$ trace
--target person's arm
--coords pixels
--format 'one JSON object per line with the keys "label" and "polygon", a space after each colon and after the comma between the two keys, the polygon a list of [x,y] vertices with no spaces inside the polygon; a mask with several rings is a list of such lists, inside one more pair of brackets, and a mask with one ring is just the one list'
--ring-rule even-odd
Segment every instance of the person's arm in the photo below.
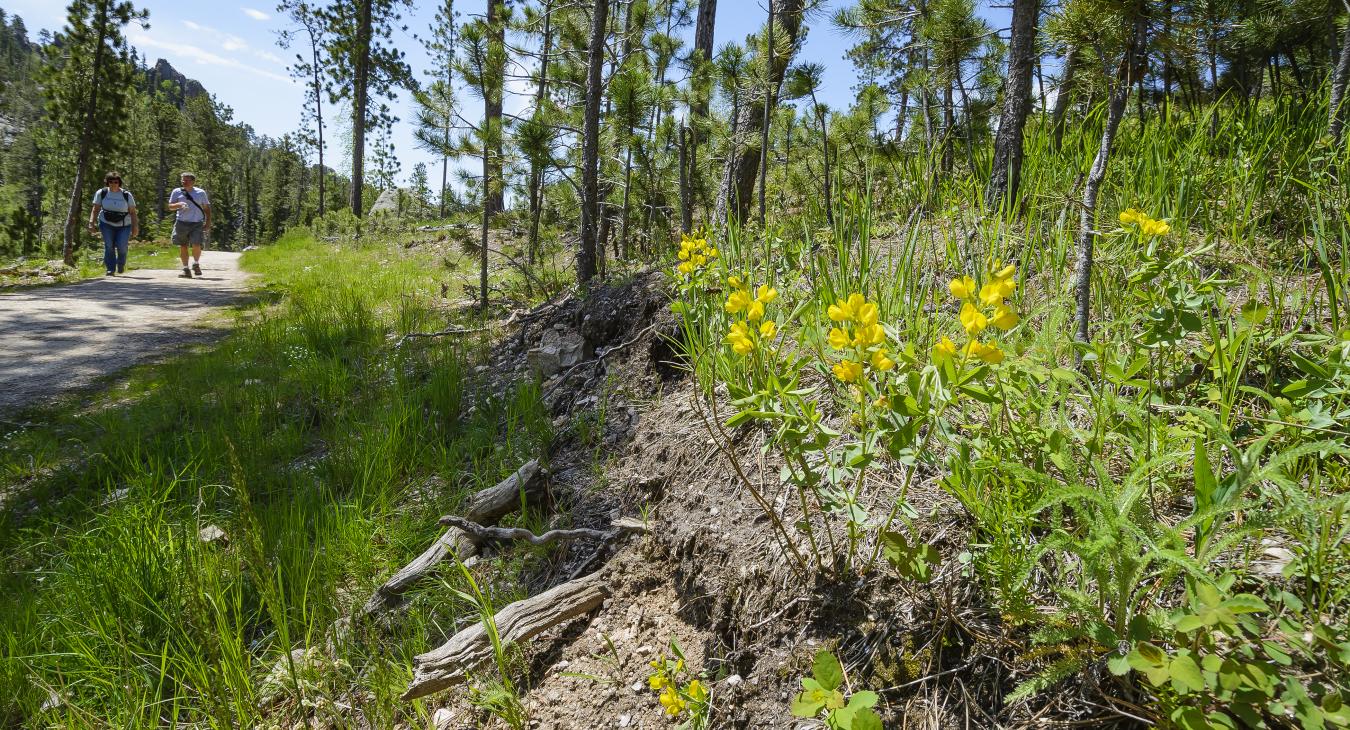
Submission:
{"label": "person's arm", "polygon": [[98,217],[101,211],[101,205],[94,203],[92,207],[89,221],[87,226],[90,231],[96,230]]}
{"label": "person's arm", "polygon": [[167,209],[177,211],[187,206],[187,203],[181,200],[175,200],[175,198],[180,196],[180,189],[176,189],[171,192]]}
{"label": "person's arm", "polygon": [[128,209],[131,220],[131,225],[132,229],[131,234],[134,238],[139,236],[139,223],[137,211],[137,207],[134,202],[134,196],[131,200],[131,204]]}
{"label": "person's arm", "polygon": [[212,227],[212,205],[208,202],[202,205],[204,213],[204,223],[203,230],[208,233]]}

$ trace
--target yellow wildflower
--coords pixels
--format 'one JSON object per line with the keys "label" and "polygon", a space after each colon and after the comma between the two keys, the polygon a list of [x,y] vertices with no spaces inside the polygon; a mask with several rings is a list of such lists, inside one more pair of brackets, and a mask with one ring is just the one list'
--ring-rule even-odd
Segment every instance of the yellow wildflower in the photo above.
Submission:
{"label": "yellow wildflower", "polygon": [[660,704],[665,708],[665,712],[672,717],[680,714],[685,708],[686,703],[677,693],[674,686],[671,685],[666,687],[659,698]]}
{"label": "yellow wildflower", "polygon": [[994,275],[995,280],[1002,282],[1012,279],[1015,275],[1016,271],[1016,265],[1010,264],[997,271]]}
{"label": "yellow wildflower", "polygon": [[890,408],[890,399],[886,396],[881,396],[874,400],[873,404],[875,408],[885,410]]}
{"label": "yellow wildflower", "polygon": [[649,676],[649,687],[653,690],[663,690],[668,683],[668,680],[663,673],[657,672]]}
{"label": "yellow wildflower", "polygon": [[1164,221],[1153,219],[1145,219],[1141,225],[1141,229],[1144,235],[1149,236],[1162,236],[1170,233],[1170,225]]}
{"label": "yellow wildflower", "polygon": [[953,358],[957,355],[958,349],[955,343],[948,336],[943,336],[941,340],[934,346],[933,353],[935,358],[941,360],[948,360]]}
{"label": "yellow wildflower", "polygon": [[972,340],[965,349],[965,356],[977,358],[984,362],[991,364],[996,364],[1000,362],[1004,359],[1004,354],[997,346],[991,345],[986,345],[975,340]]}
{"label": "yellow wildflower", "polygon": [[776,323],[772,320],[767,320],[759,326],[760,336],[765,339],[772,339],[776,333]]}
{"label": "yellow wildflower", "polygon": [[749,292],[742,289],[738,289],[729,295],[725,304],[725,310],[731,314],[737,314],[748,309],[752,302]]}
{"label": "yellow wildflower", "polygon": [[829,344],[835,349],[843,349],[849,345],[850,339],[846,329],[838,328],[832,328],[829,333],[828,338]]}
{"label": "yellow wildflower", "polygon": [[849,383],[856,382],[860,377],[862,373],[862,367],[861,363],[848,360],[843,360],[836,364],[832,370],[836,378],[843,382]]}
{"label": "yellow wildflower", "polygon": [[889,358],[887,351],[883,348],[873,352],[870,359],[871,364],[874,369],[885,372],[893,369],[896,365],[895,361]]}
{"label": "yellow wildflower", "polygon": [[748,324],[743,321],[732,324],[730,331],[726,337],[726,342],[731,345],[733,351],[740,355],[747,356],[755,350],[755,342],[750,332]]}
{"label": "yellow wildflower", "polygon": [[742,288],[742,279],[738,276],[732,275],[727,278],[727,283],[730,287],[735,288]]}
{"label": "yellow wildflower", "polygon": [[981,303],[987,306],[1000,306],[1003,302],[1005,289],[1001,282],[996,281],[992,281],[983,286],[980,290],[979,295],[979,299]]}
{"label": "yellow wildflower", "polygon": [[870,325],[857,328],[854,343],[864,347],[883,343],[886,337],[884,330],[879,324],[874,323]]}
{"label": "yellow wildflower", "polygon": [[856,309],[856,318],[861,327],[866,328],[874,326],[877,324],[879,316],[878,309],[875,303],[868,302],[863,304]]}
{"label": "yellow wildflower", "polygon": [[686,275],[691,275],[694,268],[692,262],[686,261],[681,263],[677,268],[680,273]]}
{"label": "yellow wildflower", "polygon": [[686,693],[693,701],[701,703],[707,700],[709,693],[706,687],[697,679],[693,679],[686,689]]}
{"label": "yellow wildflower", "polygon": [[963,306],[959,314],[959,318],[962,325],[969,335],[973,335],[977,334],[986,328],[989,322],[987,316],[968,300]]}
{"label": "yellow wildflower", "polygon": [[767,285],[761,285],[757,290],[757,300],[765,304],[771,303],[778,295],[777,291],[773,288]]}
{"label": "yellow wildflower", "polygon": [[686,261],[690,258],[691,254],[691,250],[686,247],[682,247],[677,256],[680,261]]}
{"label": "yellow wildflower", "polygon": [[1129,208],[1120,213],[1118,217],[1121,224],[1126,225],[1139,224],[1147,217],[1140,211],[1134,208]]}
{"label": "yellow wildflower", "polygon": [[747,310],[747,319],[752,322],[758,321],[764,317],[765,311],[764,303],[757,299],[748,303]]}
{"label": "yellow wildflower", "polygon": [[972,277],[968,276],[964,276],[960,278],[952,280],[949,284],[949,289],[953,296],[958,299],[968,299],[972,297],[976,290],[976,283]]}
{"label": "yellow wildflower", "polygon": [[992,324],[998,328],[1006,331],[1017,325],[1020,319],[1016,312],[1009,307],[1001,304],[996,307],[994,315],[991,319]]}

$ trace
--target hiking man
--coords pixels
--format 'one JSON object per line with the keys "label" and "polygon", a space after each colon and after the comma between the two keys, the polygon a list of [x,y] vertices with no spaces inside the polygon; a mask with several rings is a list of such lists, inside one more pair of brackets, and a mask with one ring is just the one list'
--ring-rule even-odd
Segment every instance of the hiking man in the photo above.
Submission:
{"label": "hiking man", "polygon": [[[201,277],[200,259],[205,235],[210,233],[212,222],[211,207],[206,190],[195,187],[195,173],[183,172],[180,177],[181,187],[175,189],[170,193],[168,209],[178,211],[172,233],[172,241],[180,247],[180,257],[183,267],[181,278],[191,278],[195,275]],[[189,244],[192,248],[193,263],[189,270]]]}
{"label": "hiking man", "polygon": [[104,263],[106,276],[124,273],[126,264],[130,237],[139,235],[139,223],[135,199],[122,185],[121,176],[116,172],[108,172],[104,178],[105,186],[95,193],[89,223],[89,231],[99,230],[104,242]]}

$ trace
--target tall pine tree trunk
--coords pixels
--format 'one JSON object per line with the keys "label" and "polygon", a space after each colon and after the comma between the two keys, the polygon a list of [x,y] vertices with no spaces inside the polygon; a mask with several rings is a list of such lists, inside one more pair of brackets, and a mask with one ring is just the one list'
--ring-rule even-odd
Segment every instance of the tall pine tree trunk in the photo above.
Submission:
{"label": "tall pine tree trunk", "polygon": [[[698,151],[702,133],[708,125],[708,89],[698,88],[690,105],[690,130],[687,160],[687,174],[690,180],[691,191],[691,217],[693,204],[692,199],[702,194],[706,217],[708,204],[706,188],[702,183],[703,177],[698,170]],[[700,86],[706,75],[703,71],[712,58],[717,0],[699,0],[695,28],[695,35],[691,63],[698,77]]]}
{"label": "tall pine tree trunk", "polygon": [[311,66],[317,130],[317,151],[319,171],[318,178],[318,216],[323,216],[325,212],[325,185],[324,148],[322,102],[322,87],[320,53],[317,35],[312,28],[308,28],[311,45]]}
{"label": "tall pine tree trunk", "polygon": [[64,232],[63,258],[66,265],[72,266],[76,263],[74,254],[81,208],[83,201],[83,190],[96,123],[100,89],[97,79],[98,70],[105,61],[109,16],[109,2],[95,3],[97,15],[96,28],[96,48],[89,74],[89,85],[85,118],[80,134],[76,162],[75,177]]}
{"label": "tall pine tree trunk", "polygon": [[[1341,45],[1338,62],[1333,76],[1330,97],[1329,128],[1337,148],[1343,141],[1344,131],[1347,115],[1347,87],[1350,83],[1350,23],[1348,21]],[[1350,10],[1350,3],[1343,0],[1348,10]]]}
{"label": "tall pine tree trunk", "polygon": [[1076,70],[1078,65],[1076,48],[1070,47],[1066,53],[1060,80],[1056,92],[1055,104],[1051,114],[1051,127],[1052,147],[1056,152],[1061,148],[1067,113],[1073,95]]}
{"label": "tall pine tree trunk", "polygon": [[680,202],[680,225],[682,234],[689,234],[692,230],[692,203],[689,179],[688,155],[690,146],[690,132],[689,127],[683,125],[679,128],[678,139],[679,188]]}
{"label": "tall pine tree trunk", "polygon": [[[494,141],[489,162],[491,177],[495,182],[494,188],[484,188],[487,193],[486,203],[494,213],[504,211],[504,190],[502,170],[503,151],[501,145],[501,134],[493,135]],[[487,0],[486,13],[490,43],[500,48],[504,48],[505,42],[504,35],[505,19],[503,13],[503,0]],[[505,89],[500,85],[488,93],[485,114],[485,121],[489,128],[500,130],[502,126],[503,94]],[[501,77],[503,84],[505,76]]]}
{"label": "tall pine tree trunk", "polygon": [[577,280],[585,288],[597,273],[597,219],[600,211],[598,178],[600,122],[600,109],[603,93],[601,73],[603,64],[609,0],[594,0],[592,14],[592,23],[587,52],[588,60],[582,135],[581,214],[581,233],[577,261]]}
{"label": "tall pine tree trunk", "polygon": [[[542,209],[544,172],[538,160],[531,160],[530,199],[530,214],[531,218],[528,248],[528,263],[534,265],[538,251],[538,234]],[[552,41],[551,32],[552,0],[546,0],[543,7],[544,19],[539,81],[536,92],[535,114],[541,114],[547,96],[548,66],[550,62]]]}
{"label": "tall pine tree trunk", "polygon": [[[766,88],[763,111],[763,118],[760,143],[760,159],[758,205],[758,218],[761,226],[765,225],[766,209],[766,188],[772,105],[776,100],[776,95],[768,92],[766,78]],[[766,49],[768,61],[765,69],[772,69],[775,55],[774,40],[775,17],[773,0],[767,0],[768,6]]]}
{"label": "tall pine tree trunk", "polygon": [[[760,151],[752,148],[743,150],[735,148],[731,149],[733,173],[729,185],[725,185],[719,195],[718,209],[727,211],[728,217],[740,221],[746,218],[753,195],[760,164]],[[778,25],[784,32],[787,46],[792,50],[780,57],[776,55],[768,70],[768,83],[765,92],[770,97],[767,102],[771,109],[776,107],[779,91],[786,71],[800,39],[805,0],[782,0],[781,6],[776,10]],[[762,131],[763,118],[755,104],[745,104],[739,112],[739,125],[744,135],[752,137]]]}
{"label": "tall pine tree trunk", "polygon": [[[1090,342],[1090,318],[1093,253],[1096,235],[1096,213],[1098,194],[1106,175],[1113,143],[1129,97],[1131,86],[1131,73],[1138,69],[1138,53],[1145,40],[1147,21],[1142,8],[1137,8],[1130,48],[1123,55],[1108,104],[1108,115],[1099,148],[1085,184],[1079,227],[1076,241],[1077,257],[1074,286],[1076,303],[1075,325],[1075,340],[1084,344]],[[1076,358],[1081,364],[1082,356],[1080,352]]]}
{"label": "tall pine tree trunk", "polygon": [[355,49],[355,71],[353,79],[353,91],[352,130],[353,138],[350,207],[353,214],[359,217],[363,215],[364,161],[371,45],[372,41],[372,0],[358,0],[358,19]]}
{"label": "tall pine tree trunk", "polygon": [[1012,33],[1008,54],[1008,71],[1004,103],[996,137],[992,172],[985,198],[986,206],[992,211],[1006,205],[1011,209],[1017,196],[1024,150],[1023,145],[1024,130],[1031,103],[1031,80],[1036,58],[1035,37],[1039,12],[1039,0],[1013,0]]}

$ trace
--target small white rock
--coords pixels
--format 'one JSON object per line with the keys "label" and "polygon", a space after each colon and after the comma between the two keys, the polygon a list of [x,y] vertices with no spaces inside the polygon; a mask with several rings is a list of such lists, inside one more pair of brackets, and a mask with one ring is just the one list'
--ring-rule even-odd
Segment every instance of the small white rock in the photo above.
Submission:
{"label": "small white rock", "polygon": [[729,687],[735,687],[743,683],[743,678],[738,674],[733,674],[725,679],[725,684]]}
{"label": "small white rock", "polygon": [[628,714],[624,714],[619,716],[618,723],[618,727],[625,728],[629,727],[632,722],[632,716]]}
{"label": "small white rock", "polygon": [[641,682],[636,682],[629,688],[635,693],[640,694],[644,688],[644,684]]}
{"label": "small white rock", "polygon": [[716,507],[711,507],[709,510],[710,515],[715,516],[719,515],[719,509]]}

